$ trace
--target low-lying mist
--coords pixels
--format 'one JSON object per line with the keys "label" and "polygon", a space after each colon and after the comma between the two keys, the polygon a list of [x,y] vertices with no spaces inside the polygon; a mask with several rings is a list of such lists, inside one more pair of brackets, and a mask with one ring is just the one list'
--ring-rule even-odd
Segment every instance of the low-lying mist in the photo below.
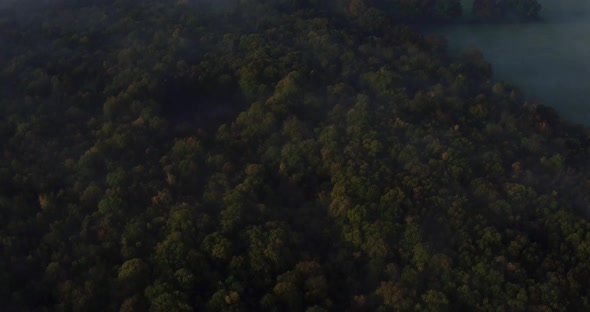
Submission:
{"label": "low-lying mist", "polygon": [[587,96],[590,89],[590,43],[588,36],[590,25],[590,3],[586,0],[547,0],[540,1],[543,6],[541,22],[526,24],[463,25],[445,28],[438,31],[448,38],[451,52],[456,54],[468,47],[476,47],[480,49],[488,61],[493,65],[494,79],[512,83],[521,87],[529,99],[554,107],[565,118],[575,122],[590,124],[590,100]]}

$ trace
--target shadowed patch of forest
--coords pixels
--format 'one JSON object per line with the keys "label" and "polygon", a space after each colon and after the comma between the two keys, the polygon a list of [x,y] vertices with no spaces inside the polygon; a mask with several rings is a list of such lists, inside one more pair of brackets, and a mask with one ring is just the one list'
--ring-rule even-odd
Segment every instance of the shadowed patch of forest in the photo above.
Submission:
{"label": "shadowed patch of forest", "polygon": [[162,107],[162,116],[174,123],[195,123],[205,130],[214,131],[222,124],[229,122],[235,119],[240,111],[246,108],[246,101],[240,90],[235,77],[225,75],[220,78],[219,84],[208,82],[201,84],[195,81],[186,78],[170,79],[166,79],[162,87],[163,91],[162,98],[158,100],[167,104]]}

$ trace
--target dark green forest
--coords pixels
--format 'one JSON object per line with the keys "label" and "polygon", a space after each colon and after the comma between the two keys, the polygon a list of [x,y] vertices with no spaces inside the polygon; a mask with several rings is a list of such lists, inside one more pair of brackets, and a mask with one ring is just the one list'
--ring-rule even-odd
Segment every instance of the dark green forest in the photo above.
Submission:
{"label": "dark green forest", "polygon": [[517,86],[492,80],[492,68],[476,48],[451,57],[444,38],[418,31],[423,24],[536,22],[542,9],[534,0],[475,1],[469,13],[458,0],[210,1],[121,0],[69,1],[54,3],[28,1],[0,8],[0,297],[2,311],[550,311],[590,311],[590,161],[590,128],[565,121],[552,108],[529,101]]}

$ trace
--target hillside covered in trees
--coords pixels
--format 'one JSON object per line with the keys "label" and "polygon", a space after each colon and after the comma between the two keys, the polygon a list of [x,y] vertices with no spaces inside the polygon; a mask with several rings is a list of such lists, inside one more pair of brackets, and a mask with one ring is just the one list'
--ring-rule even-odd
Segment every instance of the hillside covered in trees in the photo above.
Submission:
{"label": "hillside covered in trees", "polygon": [[[454,22],[464,14],[460,1],[254,1],[195,4],[190,1],[102,1],[70,1],[36,8],[0,10],[0,300],[5,311],[590,311],[590,225],[587,220],[590,182],[590,129],[563,121],[553,109],[527,101],[516,86],[491,80],[492,69],[477,49],[466,50],[460,57],[448,56],[445,38],[418,33],[412,25],[423,22]],[[536,18],[540,8],[536,1],[475,1],[473,9],[482,20],[498,22],[514,16]]]}

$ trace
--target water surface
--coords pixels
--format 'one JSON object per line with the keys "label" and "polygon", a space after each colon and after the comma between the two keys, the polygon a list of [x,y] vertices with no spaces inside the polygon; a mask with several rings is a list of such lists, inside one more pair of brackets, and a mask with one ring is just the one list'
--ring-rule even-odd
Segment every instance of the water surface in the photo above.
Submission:
{"label": "water surface", "polygon": [[438,31],[448,38],[451,53],[458,54],[465,48],[474,46],[480,49],[493,67],[494,79],[512,83],[521,87],[529,99],[554,107],[566,119],[590,125],[590,82],[590,16],[589,11],[590,1],[570,0],[570,1],[543,0],[542,22],[529,24],[477,25],[447,27]]}

